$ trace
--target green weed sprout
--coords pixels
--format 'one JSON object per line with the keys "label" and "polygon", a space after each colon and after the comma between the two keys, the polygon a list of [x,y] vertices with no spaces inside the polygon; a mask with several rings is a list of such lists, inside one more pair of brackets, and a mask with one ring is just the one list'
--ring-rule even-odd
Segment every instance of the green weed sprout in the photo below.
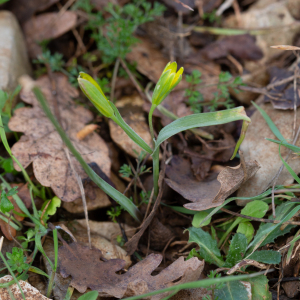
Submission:
{"label": "green weed sprout", "polygon": [[152,98],[152,105],[149,114],[149,124],[152,141],[152,148],[124,121],[115,105],[106,98],[100,87],[92,77],[87,74],[81,72],[78,79],[79,85],[83,92],[100,112],[100,113],[109,118],[119,125],[132,140],[145,151],[152,155],[153,161],[153,176],[154,194],[156,198],[159,191],[158,183],[159,173],[159,145],[172,136],[182,131],[199,127],[223,124],[238,120],[243,120],[243,129],[232,158],[234,157],[245,135],[246,130],[251,120],[246,116],[244,107],[239,107],[222,111],[206,113],[200,113],[187,116],[177,119],[162,129],[155,140],[154,134],[152,116],[155,109],[179,83],[182,80],[183,68],[181,68],[177,71],[177,62],[169,62],[166,66],[154,90]]}

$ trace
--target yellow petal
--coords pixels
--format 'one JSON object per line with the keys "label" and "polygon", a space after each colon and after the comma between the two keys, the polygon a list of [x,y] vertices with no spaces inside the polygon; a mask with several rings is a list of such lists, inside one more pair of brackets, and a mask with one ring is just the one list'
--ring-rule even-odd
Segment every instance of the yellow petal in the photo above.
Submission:
{"label": "yellow petal", "polygon": [[80,78],[84,79],[90,82],[100,91],[102,95],[106,98],[101,88],[98,84],[89,74],[82,72],[79,73]]}

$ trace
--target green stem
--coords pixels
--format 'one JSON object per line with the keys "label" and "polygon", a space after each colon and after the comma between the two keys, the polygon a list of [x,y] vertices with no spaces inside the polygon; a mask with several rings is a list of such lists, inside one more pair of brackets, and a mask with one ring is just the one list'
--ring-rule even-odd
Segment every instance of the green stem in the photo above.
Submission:
{"label": "green stem", "polygon": [[64,300],[70,300],[72,296],[74,289],[74,287],[69,286],[66,294]]}
{"label": "green stem", "polygon": [[51,276],[50,278],[48,287],[46,296],[49,298],[51,295],[52,287],[53,289],[54,280],[56,272],[57,271],[52,271]]}
{"label": "green stem", "polygon": [[[12,196],[13,198],[16,202],[18,206],[21,210],[24,214],[25,213],[28,218],[30,218],[33,223],[39,226],[42,226],[38,219],[35,218],[31,216],[30,212],[29,212],[24,203],[17,194],[16,194]],[[2,175],[0,175],[0,179],[1,179],[5,187],[9,190],[11,189],[11,187],[8,182],[4,179]]]}
{"label": "green stem", "polygon": [[[73,145],[69,138],[62,128],[59,123],[54,116],[51,111],[47,104],[46,100],[43,95],[41,91],[38,87],[35,87],[32,89],[36,97],[40,103],[42,107],[44,112],[51,122],[70,151],[81,165],[84,170],[93,182],[101,189],[112,198],[126,210],[128,211],[133,218],[139,222],[141,220],[141,216],[140,212],[133,202],[131,201],[125,196],[110,185],[96,174],[85,161],[83,158]],[[151,152],[151,148],[147,145]]]}
{"label": "green stem", "polygon": [[218,247],[222,247],[221,246],[226,238],[237,225],[241,222],[242,218],[241,219],[240,217],[236,219],[233,223],[227,230],[223,235],[218,244]]}
{"label": "green stem", "polygon": [[153,161],[153,180],[154,192],[154,196],[157,197],[158,195],[159,189],[158,185],[159,173],[159,148],[157,148],[157,150],[153,153],[152,157]]}
{"label": "green stem", "polygon": [[31,180],[28,174],[22,165],[16,157],[12,154],[11,149],[8,143],[5,131],[3,127],[3,121],[2,123],[1,113],[0,116],[0,136],[3,144],[6,150],[9,154],[13,160],[14,160],[21,170],[25,179],[32,187],[34,191],[38,196],[40,195],[40,191],[35,186]]}
{"label": "green stem", "polygon": [[9,220],[9,219],[1,214],[0,215],[0,219],[1,219],[8,224],[13,228],[18,231],[20,231],[22,228],[16,225],[14,222],[10,221]]}
{"label": "green stem", "polygon": [[149,113],[148,119],[149,121],[149,125],[150,131],[153,147],[154,149],[155,143],[155,139],[153,125],[153,113],[156,107],[156,105],[152,105],[150,110]]}

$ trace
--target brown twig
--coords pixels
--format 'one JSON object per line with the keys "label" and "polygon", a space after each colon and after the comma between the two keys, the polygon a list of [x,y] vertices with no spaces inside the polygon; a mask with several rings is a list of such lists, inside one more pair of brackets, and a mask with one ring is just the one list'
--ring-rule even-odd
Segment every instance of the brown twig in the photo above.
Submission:
{"label": "brown twig", "polygon": [[[232,215],[235,216],[251,220],[252,221],[256,221],[266,223],[272,223],[277,224],[281,222],[280,220],[275,220],[267,219],[252,217],[241,214],[234,212],[231,211],[224,208],[221,208],[220,210],[227,213]],[[289,225],[287,224],[296,225],[300,226],[300,222],[292,221],[285,221],[287,222],[283,222],[282,225]]]}
{"label": "brown twig", "polygon": [[142,90],[140,86],[136,80],[134,76],[129,69],[123,59],[119,58],[123,68],[124,68],[129,77],[138,91],[140,95],[142,98],[143,99],[147,100],[146,97],[146,96]]}
{"label": "brown twig", "polygon": [[114,102],[114,94],[116,82],[116,80],[119,68],[120,63],[120,59],[118,58],[115,63],[115,66],[114,67],[112,79],[111,86],[110,101]]}

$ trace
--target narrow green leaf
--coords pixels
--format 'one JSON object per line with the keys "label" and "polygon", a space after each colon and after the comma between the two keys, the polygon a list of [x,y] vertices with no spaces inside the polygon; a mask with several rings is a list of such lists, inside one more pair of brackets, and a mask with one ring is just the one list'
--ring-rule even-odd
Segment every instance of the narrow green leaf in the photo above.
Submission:
{"label": "narrow green leaf", "polygon": [[205,222],[201,222],[208,216],[209,213],[205,211],[200,211],[195,214],[192,221],[192,226],[197,228],[205,226],[209,224],[211,220],[211,218],[208,218]]}
{"label": "narrow green leaf", "polygon": [[42,275],[50,279],[50,276],[46,273],[40,269],[36,267],[32,266],[30,266],[28,270],[28,271],[38,274]]}
{"label": "narrow green leaf", "polygon": [[240,223],[237,229],[237,233],[240,233],[245,235],[247,239],[247,241],[248,245],[251,241],[254,235],[254,228],[250,221],[245,221],[247,222]]}
{"label": "narrow green leaf", "polygon": [[60,136],[71,152],[76,158],[92,181],[101,189],[112,198],[128,212],[135,220],[140,221],[141,217],[140,213],[138,209],[133,202],[97,175],[85,161],[80,154],[73,145],[68,137],[54,116],[49,108],[45,99],[41,91],[38,87],[34,87],[33,91],[36,97],[39,101],[46,115],[52,123],[56,129]]}
{"label": "narrow green leaf", "polygon": [[217,299],[228,300],[249,300],[250,298],[249,291],[248,293],[247,289],[243,283],[239,281],[235,281],[231,282],[227,282],[224,286],[223,288],[215,290],[215,295],[219,298]]}
{"label": "narrow green leaf", "polygon": [[257,276],[257,277],[246,280],[247,281],[251,283],[252,300],[271,300],[272,298],[272,294],[269,290],[268,280],[266,276],[264,275],[260,275],[262,276]]}
{"label": "narrow green leaf", "polygon": [[274,123],[264,110],[260,107],[254,102],[252,100],[252,104],[256,107],[263,117],[267,123],[269,127],[275,136],[281,141],[286,141],[284,137],[283,137],[281,133]]}
{"label": "narrow green leaf", "polygon": [[[279,219],[281,223],[275,224],[273,224],[269,223],[261,225],[261,226],[256,234],[256,235],[251,243],[248,247],[248,250],[247,255],[249,255],[254,252],[257,248],[266,244],[266,241],[270,241],[271,233],[275,231],[277,229],[281,230],[280,229],[281,224],[286,221],[291,219],[298,211],[299,211],[300,207],[299,205],[284,215],[283,218]],[[280,216],[276,214],[276,219]],[[272,236],[273,240],[275,237],[273,236]],[[276,237],[280,235],[282,234],[280,234],[276,236]]]}
{"label": "narrow green leaf", "polygon": [[236,233],[232,239],[230,244],[229,251],[227,256],[226,261],[223,267],[227,268],[231,268],[244,258],[246,252],[247,246],[247,239],[245,235],[240,233]]}
{"label": "narrow green leaf", "polygon": [[266,138],[266,140],[276,143],[280,145],[280,144],[290,149],[295,152],[295,153],[300,154],[300,147],[298,147],[287,142],[286,141],[282,141],[282,142],[277,140]]}
{"label": "narrow green leaf", "polygon": [[98,291],[92,291],[88,292],[78,298],[78,300],[95,300],[97,299],[99,294]]}
{"label": "narrow green leaf", "polygon": [[279,264],[281,260],[281,256],[280,252],[269,250],[262,250],[260,251],[256,251],[249,256],[248,255],[247,259],[251,259],[262,263],[271,264]]}
{"label": "narrow green leaf", "polygon": [[295,180],[300,184],[300,179],[290,166],[286,161],[282,158],[280,148],[281,150],[281,145],[279,145],[279,155],[282,162],[286,168]]}
{"label": "narrow green leaf", "polygon": [[155,151],[159,146],[160,144],[172,136],[176,134],[185,130],[200,127],[223,124],[239,120],[244,120],[250,122],[252,121],[246,116],[245,112],[244,107],[237,107],[237,108],[220,111],[207,113],[203,113],[195,114],[183,117],[176,120],[164,127],[159,133],[155,146]]}
{"label": "narrow green leaf", "polygon": [[221,255],[220,251],[217,246],[217,241],[213,239],[212,238],[209,233],[208,233],[204,231],[200,228],[191,227],[187,229],[189,232],[189,242],[196,242],[200,247],[200,254],[204,259],[207,263],[212,263],[220,267],[223,266],[224,262]]}
{"label": "narrow green leaf", "polygon": [[145,151],[151,154],[152,154],[153,150],[151,148],[135,131],[126,123],[120,114],[118,110],[115,105],[111,102],[111,106],[113,109],[115,114],[116,115],[110,118],[114,121],[123,129],[130,139],[131,139],[139,146]]}

